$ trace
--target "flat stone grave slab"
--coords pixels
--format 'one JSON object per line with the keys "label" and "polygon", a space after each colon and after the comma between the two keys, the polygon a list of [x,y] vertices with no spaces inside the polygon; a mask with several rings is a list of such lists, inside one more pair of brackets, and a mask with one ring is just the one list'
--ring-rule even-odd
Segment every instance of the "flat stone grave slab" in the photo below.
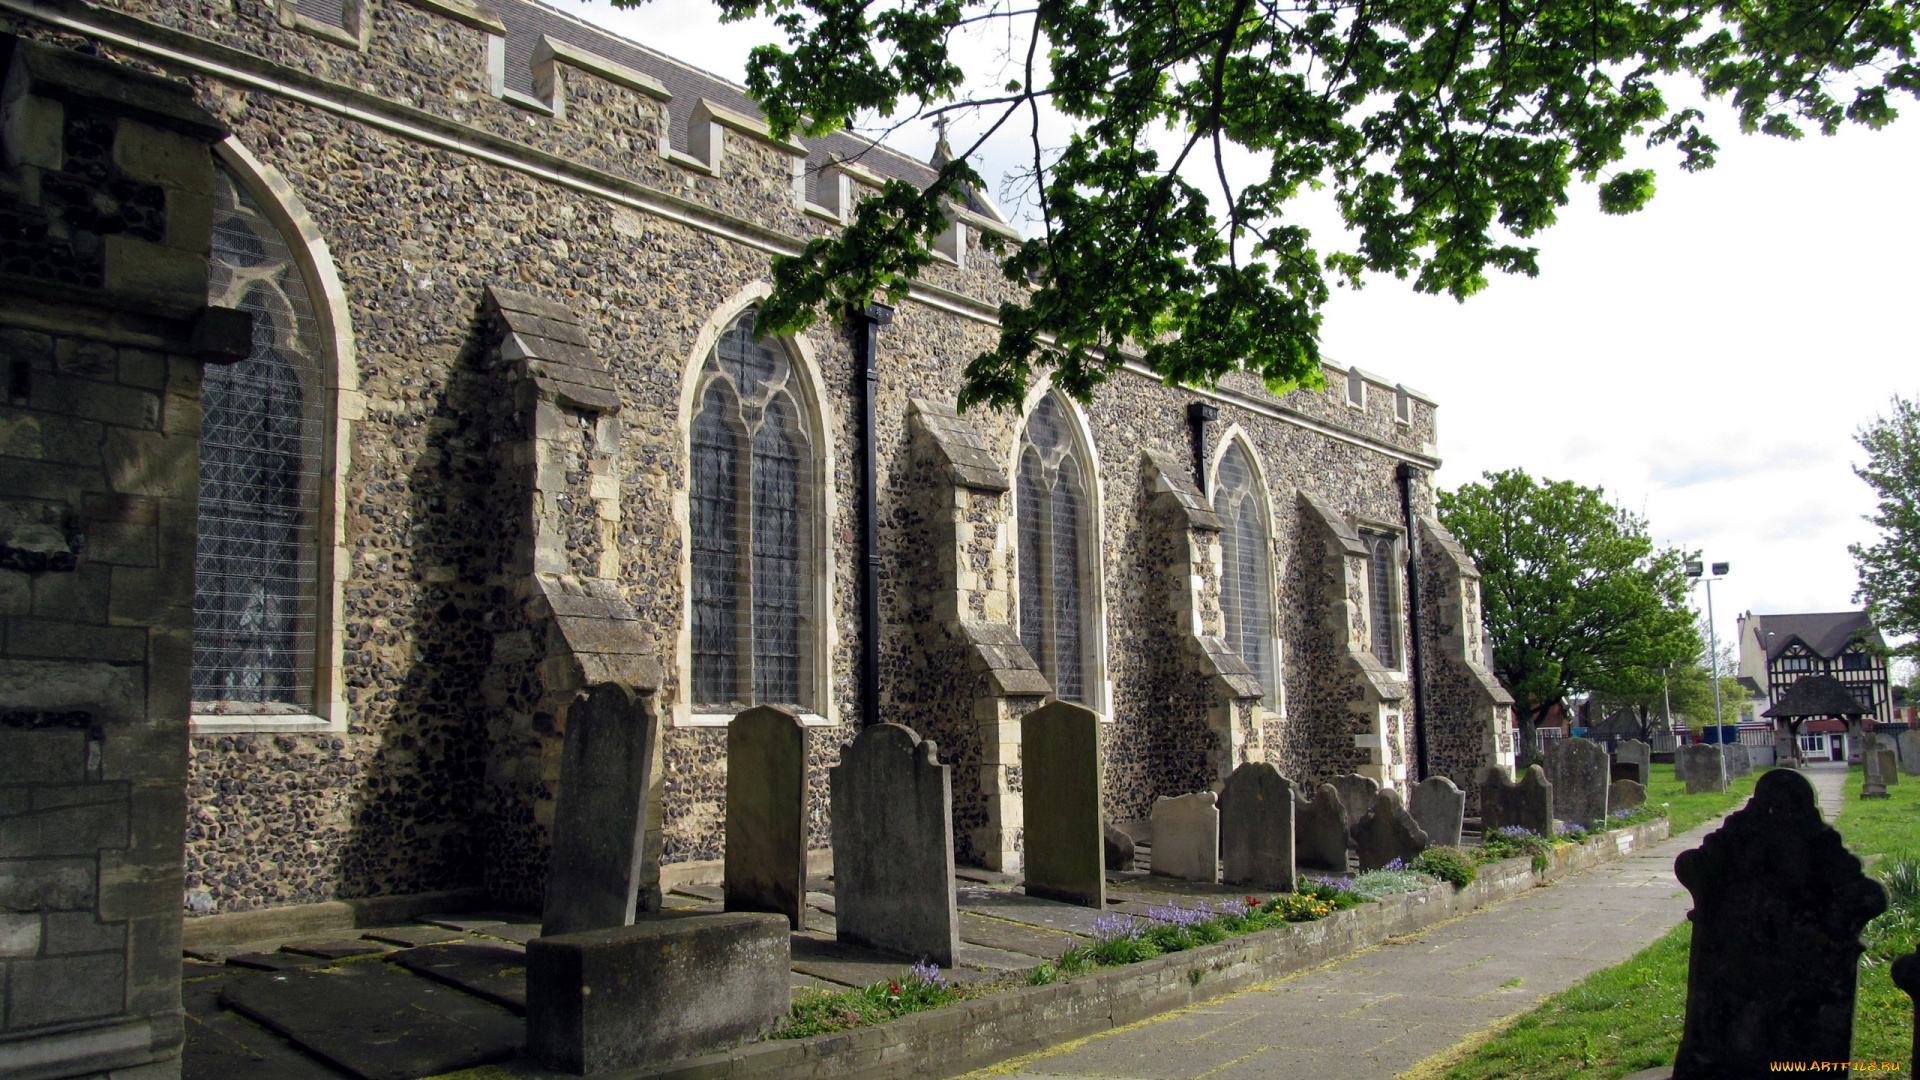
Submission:
{"label": "flat stone grave slab", "polygon": [[1091,936],[1095,921],[1101,917],[1102,911],[998,889],[967,887],[957,890],[957,904],[960,909],[1037,926]]}
{"label": "flat stone grave slab", "polygon": [[422,924],[460,931],[469,931],[482,930],[503,925],[510,920],[508,916],[502,915],[423,915],[416,920]]}
{"label": "flat stone grave slab", "polygon": [[837,933],[837,919],[835,915],[826,913],[817,908],[813,908],[807,916],[807,925],[810,930],[816,930],[826,934],[832,935]]}
{"label": "flat stone grave slab", "polygon": [[526,984],[527,975],[525,950],[517,947],[473,944],[446,944],[403,950],[386,958],[419,974],[495,1003],[524,1017],[527,1007]]}
{"label": "flat stone grave slab", "polygon": [[986,869],[967,867],[956,867],[954,876],[958,879],[988,885],[1011,886],[1019,883],[1020,877]]}
{"label": "flat stone grave slab", "polygon": [[415,947],[465,939],[466,935],[460,932],[435,926],[415,925],[374,929],[364,932],[362,937],[370,941],[384,942],[403,947]]}
{"label": "flat stone grave slab", "polygon": [[806,903],[817,910],[824,912],[830,915],[837,914],[835,897],[829,892],[814,890],[806,893]]}
{"label": "flat stone grave slab", "polygon": [[529,923],[509,923],[475,932],[487,937],[500,939],[522,945],[534,938],[541,936],[542,924],[535,922]]}
{"label": "flat stone grave slab", "polygon": [[[994,974],[1029,971],[1038,965],[1041,959],[1019,952],[1001,950],[962,941],[958,948],[956,955],[963,972],[967,969],[975,969]],[[953,972],[948,972],[950,978]]]}
{"label": "flat stone grave slab", "polygon": [[227,957],[226,964],[231,966],[268,971],[297,971],[327,966],[331,961],[322,958],[275,951],[233,954]]}
{"label": "flat stone grave slab", "polygon": [[335,939],[329,940],[290,942],[281,946],[280,951],[331,960],[390,951],[390,947],[378,942],[361,939]]}
{"label": "flat stone grave slab", "polygon": [[791,995],[796,998],[808,993],[836,993],[846,990],[845,986],[798,972],[790,972],[789,987]]}
{"label": "flat stone grave slab", "polygon": [[216,969],[212,976],[191,972],[182,992],[185,1015],[182,1073],[187,1080],[339,1080],[341,1074],[306,1055],[286,1039],[220,1006],[221,991],[235,979],[271,977],[239,969]]}
{"label": "flat stone grave slab", "polygon": [[411,1080],[502,1061],[512,1057],[524,1040],[524,1021],[500,1007],[381,964],[362,962],[341,973],[283,972],[270,976],[236,981],[221,993],[221,1003],[287,1038],[317,1057],[363,1080]]}
{"label": "flat stone grave slab", "polygon": [[1048,961],[1087,939],[1078,935],[976,914],[972,912],[962,912],[959,917],[959,931],[963,944],[972,944],[1007,952],[1018,953]]}
{"label": "flat stone grave slab", "polygon": [[[806,931],[791,936],[791,967],[795,971],[849,987],[860,988],[879,982],[898,979],[916,961],[844,944]],[[947,971],[948,978],[961,983],[989,981],[998,974],[963,968]]]}
{"label": "flat stone grave slab", "polygon": [[1148,877],[1114,890],[1109,896],[1110,900],[1116,897],[1124,900],[1158,896],[1211,898],[1242,897],[1251,893],[1264,893],[1270,895],[1274,891],[1213,883],[1184,881],[1159,877]]}
{"label": "flat stone grave slab", "polygon": [[671,891],[677,894],[705,901],[718,902],[724,902],[724,889],[721,885],[698,884],[682,884],[674,887]]}

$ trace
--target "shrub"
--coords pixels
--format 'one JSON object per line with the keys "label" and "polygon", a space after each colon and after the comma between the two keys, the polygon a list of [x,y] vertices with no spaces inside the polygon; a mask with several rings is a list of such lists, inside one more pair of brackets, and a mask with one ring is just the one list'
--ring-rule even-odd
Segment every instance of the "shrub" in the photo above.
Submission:
{"label": "shrub", "polygon": [[1538,834],[1519,826],[1507,826],[1486,835],[1476,856],[1477,860],[1484,863],[1524,855],[1544,855],[1550,848],[1548,841]]}
{"label": "shrub", "polygon": [[1434,879],[1415,871],[1398,867],[1405,866],[1398,859],[1388,867],[1363,873],[1353,878],[1353,891],[1363,897],[1375,900],[1395,894],[1422,891],[1434,884]]}
{"label": "shrub", "polygon": [[1455,848],[1447,847],[1430,847],[1418,855],[1412,865],[1412,869],[1450,883],[1458,890],[1472,883],[1477,877],[1477,869],[1465,853]]}

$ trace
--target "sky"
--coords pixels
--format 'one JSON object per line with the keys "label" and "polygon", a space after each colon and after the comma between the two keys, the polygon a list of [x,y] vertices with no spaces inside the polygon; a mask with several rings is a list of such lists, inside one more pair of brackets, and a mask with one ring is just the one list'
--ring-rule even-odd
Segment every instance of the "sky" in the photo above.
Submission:
{"label": "sky", "polygon": [[[1858,128],[1794,143],[1714,125],[1722,146],[1717,167],[1692,176],[1656,156],[1660,190],[1646,210],[1623,218],[1601,215],[1593,189],[1578,185],[1558,225],[1530,241],[1541,247],[1539,278],[1500,277],[1467,303],[1421,295],[1389,277],[1337,294],[1325,310],[1322,344],[1326,357],[1405,384],[1439,401],[1439,486],[1453,488],[1488,471],[1518,467],[1540,477],[1602,487],[1619,503],[1646,518],[1655,539],[1732,565],[1712,591],[1716,629],[1725,643],[1740,612],[1785,613],[1852,609],[1857,580],[1847,544],[1873,541],[1873,493],[1851,470],[1863,456],[1852,437],[1896,396],[1920,393],[1920,104],[1907,99],[1903,118],[1879,133]],[[624,11],[599,0],[547,0],[614,32],[730,79],[743,80],[748,49],[779,36],[766,19],[723,27],[710,0],[662,0]],[[918,124],[895,133],[888,145],[923,158],[932,151],[933,131]],[[980,169],[991,186],[1021,147],[990,144]],[[972,131],[960,124],[953,141],[964,146]],[[976,42],[974,58],[991,57],[991,47]]]}

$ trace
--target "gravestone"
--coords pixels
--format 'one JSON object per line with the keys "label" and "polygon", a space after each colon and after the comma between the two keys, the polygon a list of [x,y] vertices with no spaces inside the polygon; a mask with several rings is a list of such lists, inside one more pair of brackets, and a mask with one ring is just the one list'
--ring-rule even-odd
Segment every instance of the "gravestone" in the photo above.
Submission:
{"label": "gravestone", "polygon": [[1303,799],[1296,791],[1294,798],[1295,859],[1298,865],[1345,873],[1348,868],[1348,820],[1345,807],[1334,785],[1322,783],[1311,800]]}
{"label": "gravestone", "polygon": [[1687,744],[1681,744],[1676,746],[1673,756],[1674,773],[1676,781],[1685,782],[1685,758],[1681,751]]}
{"label": "gravestone", "polygon": [[1212,883],[1218,881],[1218,856],[1220,848],[1220,816],[1217,793],[1202,791],[1171,798],[1156,798],[1152,810],[1152,870],[1155,874],[1185,880]]}
{"label": "gravestone", "polygon": [[938,762],[936,744],[899,724],[875,724],[866,728],[842,751],[840,763],[830,769],[836,939],[953,968],[959,941],[954,886],[954,854],[950,768]]}
{"label": "gravestone", "polygon": [[554,935],[623,926],[633,923],[644,858],[647,803],[656,744],[656,721],[646,699],[625,685],[607,682],[578,693],[567,711],[543,912],[543,934]]}
{"label": "gravestone", "polygon": [[1673,1071],[1674,1080],[1768,1075],[1770,1061],[1850,1061],[1860,930],[1888,906],[1884,888],[1863,874],[1859,860],[1844,848],[1840,834],[1822,821],[1812,785],[1800,773],[1775,770],[1760,776],[1752,799],[1697,847],[1678,856],[1674,871],[1694,900],[1686,1016]]}
{"label": "gravestone", "polygon": [[1361,872],[1384,868],[1398,860],[1403,868],[1429,846],[1428,835],[1405,809],[1399,791],[1389,788],[1377,793],[1374,803],[1368,812],[1352,829]]}
{"label": "gravestone", "polygon": [[1346,813],[1346,817],[1350,828],[1372,809],[1374,799],[1379,790],[1379,783],[1372,778],[1359,774],[1350,773],[1334,777],[1330,782],[1338,793]]}
{"label": "gravestone", "polygon": [[1597,827],[1606,814],[1610,762],[1605,748],[1592,741],[1579,736],[1554,740],[1547,748],[1547,776],[1553,786],[1555,809],[1559,818],[1591,830]]}
{"label": "gravestone", "polygon": [[1610,787],[1609,798],[1609,814],[1643,805],[1645,801],[1645,787],[1631,780],[1615,781]]}
{"label": "gravestone", "polygon": [[761,706],[738,713],[728,726],[724,869],[724,909],[729,912],[766,912],[786,915],[793,931],[805,930],[805,886],[808,852],[805,730],[797,714],[777,706]]}
{"label": "gravestone", "polygon": [[[1630,779],[1644,787],[1650,781],[1650,768],[1652,761],[1652,751],[1649,744],[1638,740],[1629,739],[1620,741],[1614,754],[1615,771],[1612,775],[1613,780]],[[1636,771],[1636,775],[1622,776],[1618,770],[1630,766]]]}
{"label": "gravestone", "polygon": [[1896,959],[1890,969],[1891,979],[1898,988],[1907,994],[1914,1003],[1913,1010],[1914,1022],[1911,1061],[1920,1063],[1920,952],[1906,954]]}
{"label": "gravestone", "polygon": [[1886,773],[1891,765],[1891,755],[1883,751],[1868,751],[1863,754],[1863,785],[1861,797],[1870,799],[1891,798],[1887,788],[1889,781]]}
{"label": "gravestone", "polygon": [[1897,738],[1898,749],[1903,771],[1908,775],[1920,776],[1920,730],[1910,730],[1900,732]]}
{"label": "gravestone", "polygon": [[1751,755],[1745,744],[1733,743],[1722,746],[1722,752],[1726,765],[1728,775],[1730,779],[1750,775],[1753,770]]}
{"label": "gravestone", "polygon": [[1483,835],[1508,827],[1519,827],[1542,836],[1551,837],[1555,833],[1554,790],[1540,765],[1528,766],[1518,782],[1511,779],[1504,766],[1487,766],[1480,769],[1479,781]]}
{"label": "gravestone", "polygon": [[1426,835],[1431,846],[1456,847],[1460,845],[1466,795],[1448,778],[1435,775],[1412,787],[1409,811]]}
{"label": "gravestone", "polygon": [[1882,748],[1871,752],[1881,757],[1879,770],[1885,784],[1890,787],[1898,783],[1899,769],[1896,750],[1886,748]]}
{"label": "gravestone", "polygon": [[1021,722],[1026,893],[1030,895],[1105,910],[1105,888],[1098,716],[1092,711],[1069,702],[1054,701],[1026,715]]}
{"label": "gravestone", "polygon": [[1774,764],[1776,768],[1800,768],[1799,749],[1797,739],[1785,721],[1777,721],[1774,736],[1775,759]]}
{"label": "gravestone", "polygon": [[1104,867],[1110,872],[1134,871],[1135,867],[1136,852],[1133,839],[1125,832],[1110,824],[1104,824],[1103,830]]}
{"label": "gravestone", "polygon": [[1725,791],[1728,785],[1724,756],[1719,744],[1686,744],[1678,748],[1676,759],[1677,772],[1684,767],[1684,777],[1688,794],[1695,794]]}
{"label": "gravestone", "polygon": [[1221,876],[1224,884],[1289,893],[1295,888],[1296,803],[1293,786],[1270,762],[1240,764],[1229,776],[1219,798],[1221,837]]}

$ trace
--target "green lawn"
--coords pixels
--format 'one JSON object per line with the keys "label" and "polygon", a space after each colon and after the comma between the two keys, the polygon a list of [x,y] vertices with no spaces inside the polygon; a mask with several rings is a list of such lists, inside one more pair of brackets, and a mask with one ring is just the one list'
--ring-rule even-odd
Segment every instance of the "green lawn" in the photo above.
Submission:
{"label": "green lawn", "polygon": [[[1609,1080],[1672,1061],[1682,1027],[1691,923],[1683,923],[1628,961],[1600,972],[1549,999],[1443,1074],[1447,1080]],[[1863,958],[1855,1028],[1855,1059],[1911,1063],[1912,1001],[1891,983],[1887,969],[1891,959],[1920,945],[1920,912],[1913,917],[1888,916],[1869,930],[1870,952]],[[1851,849],[1860,854],[1920,853],[1920,778],[1905,778],[1890,789],[1891,799],[1864,801],[1857,798],[1862,778],[1857,767],[1849,778],[1847,806],[1836,824]],[[1655,766],[1648,801],[1669,803],[1676,833],[1744,802],[1758,776],[1741,778],[1730,792],[1715,796],[1684,796],[1684,787],[1672,779],[1672,766]]]}

